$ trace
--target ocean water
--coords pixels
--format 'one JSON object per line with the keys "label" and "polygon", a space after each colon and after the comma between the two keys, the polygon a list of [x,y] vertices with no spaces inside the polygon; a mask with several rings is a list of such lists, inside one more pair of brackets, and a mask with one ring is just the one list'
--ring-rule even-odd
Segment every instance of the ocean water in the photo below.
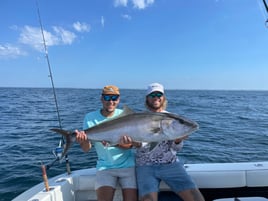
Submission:
{"label": "ocean water", "polygon": [[[189,137],[185,142],[184,148],[179,154],[180,159],[187,163],[229,162],[268,161],[268,91],[219,91],[197,90],[167,90],[168,104],[168,111],[187,117],[199,123],[200,129]],[[49,128],[59,127],[52,89],[30,88],[0,88],[0,132],[1,136],[0,145],[0,201],[8,201],[29,188],[38,183],[42,182],[41,163],[47,164],[55,160],[51,150],[56,148],[61,138],[58,134],[51,132]],[[81,129],[84,115],[88,112],[101,107],[99,89],[56,89],[57,99],[63,129]],[[74,144],[68,152],[71,170],[76,170],[82,168],[94,167],[96,163],[96,155],[94,150],[84,154],[78,145]],[[127,105],[135,111],[144,111],[144,90],[136,90],[122,89],[120,107]],[[47,172],[49,178],[58,174],[66,172],[65,161],[61,163],[55,163]]]}

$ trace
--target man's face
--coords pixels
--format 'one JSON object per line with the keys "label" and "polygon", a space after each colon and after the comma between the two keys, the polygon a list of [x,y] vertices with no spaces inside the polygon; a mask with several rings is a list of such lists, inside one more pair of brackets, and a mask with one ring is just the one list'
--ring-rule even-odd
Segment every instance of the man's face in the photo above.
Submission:
{"label": "man's face", "polygon": [[107,113],[111,113],[114,112],[114,111],[117,107],[120,101],[120,97],[119,95],[107,94],[103,94],[101,98],[102,104],[103,104],[103,108]]}
{"label": "man's face", "polygon": [[164,102],[164,98],[163,93],[159,92],[155,91],[157,92],[152,92],[151,94],[147,95],[146,100],[147,98],[147,103],[150,108],[154,110],[158,110],[158,109],[162,108]]}

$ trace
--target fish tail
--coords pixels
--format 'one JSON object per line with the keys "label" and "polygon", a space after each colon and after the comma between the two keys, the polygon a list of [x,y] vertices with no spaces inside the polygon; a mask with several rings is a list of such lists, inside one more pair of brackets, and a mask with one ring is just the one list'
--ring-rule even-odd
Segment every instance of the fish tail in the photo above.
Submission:
{"label": "fish tail", "polygon": [[61,157],[60,160],[67,154],[67,152],[71,146],[72,144],[72,140],[70,139],[72,139],[71,135],[67,135],[65,136],[64,136],[66,141],[65,142],[63,152]]}
{"label": "fish tail", "polygon": [[74,140],[73,139],[73,132],[68,131],[61,129],[55,128],[54,128],[50,129],[50,130],[60,134],[64,137],[65,141],[64,147],[60,160],[65,156],[68,150],[71,146]]}

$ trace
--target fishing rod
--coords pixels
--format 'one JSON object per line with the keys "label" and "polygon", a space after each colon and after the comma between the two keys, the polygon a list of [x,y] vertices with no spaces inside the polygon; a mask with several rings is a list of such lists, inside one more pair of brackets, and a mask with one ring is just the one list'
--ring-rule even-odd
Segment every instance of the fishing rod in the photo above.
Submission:
{"label": "fishing rod", "polygon": [[267,4],[265,0],[263,0],[264,5],[267,13],[268,13],[268,8]]}
{"label": "fishing rod", "polygon": [[[62,128],[61,120],[59,111],[58,102],[55,89],[52,72],[49,59],[47,47],[42,24],[39,8],[38,3],[38,1],[36,0],[37,11],[38,15],[39,22],[42,36],[45,55],[49,71],[49,75],[52,87],[55,105],[56,107],[57,116],[60,129],[61,128]],[[61,156],[63,151],[62,146],[64,146],[65,142],[63,136],[59,143],[58,148],[57,146],[53,152],[54,156],[56,157],[55,160],[45,166],[47,171],[51,166],[53,166],[58,160],[60,163]],[[70,174],[71,174],[70,166],[68,156],[66,153],[65,157],[67,173]]]}
{"label": "fishing rod", "polygon": [[[263,3],[266,11],[268,14],[268,6],[266,2],[266,0],[263,0]],[[266,27],[268,28],[268,17],[267,20],[265,22]]]}

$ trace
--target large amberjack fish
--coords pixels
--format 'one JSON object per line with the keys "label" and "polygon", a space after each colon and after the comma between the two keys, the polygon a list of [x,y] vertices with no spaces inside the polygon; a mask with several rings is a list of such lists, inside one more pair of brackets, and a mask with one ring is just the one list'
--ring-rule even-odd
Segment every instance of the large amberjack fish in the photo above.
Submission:
{"label": "large amberjack fish", "polygon": [[[172,140],[182,138],[192,133],[197,130],[199,126],[196,122],[190,120],[172,113],[165,113],[143,112],[139,112],[135,113],[125,105],[123,113],[117,117],[87,129],[85,131],[89,140],[92,141],[106,141],[111,145],[115,145],[119,143],[120,138],[125,135],[131,137],[133,141],[142,142],[158,142],[166,140]],[[62,155],[65,155],[67,151],[71,145],[75,140],[75,133],[72,131],[68,131],[56,128],[51,129],[51,130],[58,133],[63,135],[66,139],[65,147]]]}

